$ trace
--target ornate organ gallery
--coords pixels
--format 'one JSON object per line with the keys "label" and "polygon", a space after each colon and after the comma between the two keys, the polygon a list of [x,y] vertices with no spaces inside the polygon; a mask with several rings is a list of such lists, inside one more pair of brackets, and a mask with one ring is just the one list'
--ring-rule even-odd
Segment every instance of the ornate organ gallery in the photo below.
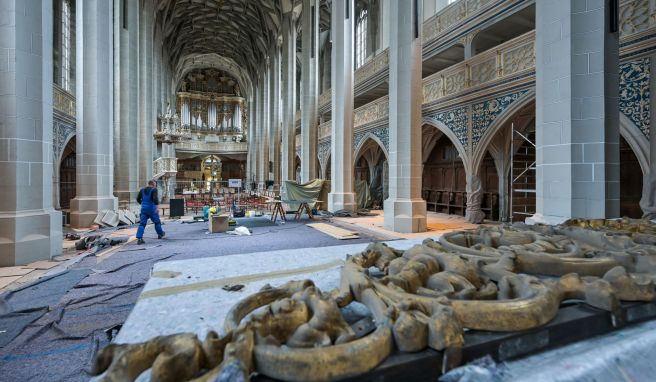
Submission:
{"label": "ornate organ gallery", "polygon": [[222,136],[224,141],[228,140],[237,141],[244,139],[244,127],[248,125],[245,99],[241,95],[239,85],[236,80],[215,69],[204,69],[189,72],[181,83],[177,93],[177,110],[183,126],[189,126],[192,133],[216,134]]}

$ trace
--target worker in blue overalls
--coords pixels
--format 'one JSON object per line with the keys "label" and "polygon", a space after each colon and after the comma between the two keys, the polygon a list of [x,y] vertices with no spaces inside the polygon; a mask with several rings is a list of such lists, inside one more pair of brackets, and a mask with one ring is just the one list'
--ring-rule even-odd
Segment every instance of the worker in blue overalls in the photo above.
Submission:
{"label": "worker in blue overalls", "polygon": [[158,212],[158,207],[159,202],[155,180],[150,180],[147,187],[141,189],[137,197],[137,202],[141,204],[140,221],[136,236],[138,240],[136,244],[144,244],[143,235],[149,218],[155,224],[155,229],[158,235],[158,240],[164,237],[165,233],[162,229]]}

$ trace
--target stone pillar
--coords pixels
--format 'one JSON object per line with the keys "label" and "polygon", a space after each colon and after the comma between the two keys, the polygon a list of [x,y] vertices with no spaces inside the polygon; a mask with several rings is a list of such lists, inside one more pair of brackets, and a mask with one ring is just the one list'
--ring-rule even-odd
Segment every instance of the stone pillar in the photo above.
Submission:
{"label": "stone pillar", "polygon": [[265,152],[267,135],[266,137],[266,92],[267,84],[266,77],[263,73],[259,80],[258,88],[257,111],[257,135],[256,133],[257,151],[255,157],[257,158],[256,163],[256,168],[258,189],[263,189],[265,185],[266,175],[268,171],[267,167],[268,153]]}
{"label": "stone pillar", "polygon": [[[138,129],[134,128],[138,125],[138,83],[139,69],[138,42],[139,20],[139,0],[128,0],[123,2],[114,2],[115,14],[126,15],[129,17],[124,22],[121,17],[114,18],[114,37],[115,41],[114,50],[115,57],[114,76],[114,82],[116,86],[114,90],[114,103],[115,107],[114,122],[114,155],[115,161],[114,176],[115,182],[114,193],[122,207],[136,207],[136,197],[140,187],[138,172]],[[122,11],[122,6],[128,7],[127,13]]]}
{"label": "stone pillar", "polygon": [[[256,173],[254,167],[256,160],[255,156],[256,148],[255,138],[256,132],[256,117],[254,100],[255,96],[251,95],[248,100],[249,104],[248,110],[249,116],[249,125],[247,129],[246,136],[248,147],[248,151],[246,169],[246,184],[244,188],[251,191],[251,184],[254,180]],[[254,88],[254,94],[257,94],[257,88]]]}
{"label": "stone pillar", "polygon": [[[269,179],[274,181],[274,190],[278,190],[280,185],[280,117],[279,113],[280,97],[280,55],[277,43],[271,53],[271,59],[269,69],[269,133],[268,141],[269,151],[268,161],[273,163]],[[267,165],[267,173],[269,173],[268,163]]]}
{"label": "stone pillar", "polygon": [[317,150],[318,128],[317,124],[318,94],[318,52],[319,12],[319,0],[303,0],[302,21],[302,75],[301,84],[302,88],[301,111],[301,182],[307,182],[317,178]]}
{"label": "stone pillar", "polygon": [[101,0],[77,0],[76,5],[76,100],[76,124],[77,128],[76,147],[76,196],[71,202],[71,226],[78,228],[90,226],[99,211],[107,209],[117,210],[117,200],[113,195],[113,172],[114,168],[112,119],[113,115],[112,94],[112,61],[112,2]]}
{"label": "stone pillar", "polygon": [[60,254],[62,249],[62,220],[61,213],[53,209],[52,202],[53,114],[52,110],[53,78],[53,5],[51,0],[37,1],[16,1],[2,1],[0,16],[0,41],[0,194],[0,266],[24,265],[37,260],[48,260],[54,255]]}
{"label": "stone pillar", "polygon": [[331,67],[334,72],[331,83],[332,95],[331,170],[331,191],[328,198],[328,211],[335,211],[343,209],[353,211],[356,207],[354,189],[354,171],[352,142],[353,138],[353,105],[354,101],[353,78],[354,62],[352,45],[353,41],[354,15],[354,1],[332,1],[331,32],[333,42]]}
{"label": "stone pillar", "polygon": [[295,179],[295,171],[294,165],[295,155],[295,122],[296,100],[296,29],[295,27],[296,19],[293,12],[283,15],[282,30],[283,43],[282,50],[282,80],[283,84],[282,99],[283,114],[282,115],[282,136],[281,177],[282,181]]}
{"label": "stone pillar", "polygon": [[142,188],[153,176],[152,170],[153,166],[153,126],[156,122],[152,120],[153,114],[152,110],[153,100],[152,62],[153,38],[152,28],[153,16],[153,12],[149,1],[147,1],[141,9],[139,21],[139,79],[138,83],[139,101],[139,141],[138,154],[139,184]]}
{"label": "stone pillar", "polygon": [[619,216],[619,119],[618,98],[619,80],[618,57],[618,32],[611,30],[609,1],[583,2],[538,0],[536,12],[536,112],[537,176],[536,214],[526,221],[556,224],[571,218],[611,218]]}
{"label": "stone pillar", "polygon": [[384,227],[397,232],[409,233],[414,232],[422,232],[426,230],[426,203],[421,197],[422,174],[421,115],[422,93],[421,89],[422,61],[422,12],[421,1],[414,0],[410,3],[391,1],[390,16],[390,47],[389,126],[389,198],[384,201]]}
{"label": "stone pillar", "polygon": [[[640,206],[643,212],[643,217],[649,219],[656,219],[656,127],[650,126],[650,134],[649,169],[643,178],[643,186],[642,197],[640,201]],[[650,90],[652,95],[656,90],[656,55],[652,55],[650,58]],[[656,97],[651,96],[650,99],[650,110],[652,111],[656,110]]]}

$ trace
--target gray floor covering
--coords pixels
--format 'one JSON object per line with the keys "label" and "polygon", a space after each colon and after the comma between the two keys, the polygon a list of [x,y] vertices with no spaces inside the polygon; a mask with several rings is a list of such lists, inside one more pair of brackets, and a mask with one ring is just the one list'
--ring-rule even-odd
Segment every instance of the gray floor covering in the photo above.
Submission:
{"label": "gray floor covering", "polygon": [[[225,234],[207,234],[207,223],[184,224],[177,222],[170,222],[164,226],[167,236],[165,240],[157,240],[153,227],[148,227],[145,237],[146,245],[141,246],[131,243],[100,263],[92,255],[74,265],[72,271],[76,275],[85,273],[89,274],[54,298],[54,294],[49,294],[47,311],[28,326],[6,346],[0,346],[0,381],[79,381],[88,380],[87,371],[96,349],[109,343],[105,330],[123,323],[133,307],[154,263],[166,259],[175,260],[307,247],[319,247],[372,241],[376,239],[362,234],[360,239],[341,241],[306,226],[307,221],[268,226],[265,222],[252,228],[253,236],[233,236]],[[13,321],[31,319],[31,317],[12,317]]]}

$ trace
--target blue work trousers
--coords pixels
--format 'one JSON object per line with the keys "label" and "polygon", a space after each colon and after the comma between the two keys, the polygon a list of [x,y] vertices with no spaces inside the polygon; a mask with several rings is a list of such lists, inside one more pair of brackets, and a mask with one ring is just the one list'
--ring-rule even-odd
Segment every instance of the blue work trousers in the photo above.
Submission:
{"label": "blue work trousers", "polygon": [[140,224],[136,235],[137,239],[142,239],[147,224],[149,219],[154,223],[156,232],[157,232],[158,236],[162,236],[164,233],[161,226],[160,218],[158,212],[157,206],[153,205],[152,207],[148,208],[142,208],[140,214]]}

